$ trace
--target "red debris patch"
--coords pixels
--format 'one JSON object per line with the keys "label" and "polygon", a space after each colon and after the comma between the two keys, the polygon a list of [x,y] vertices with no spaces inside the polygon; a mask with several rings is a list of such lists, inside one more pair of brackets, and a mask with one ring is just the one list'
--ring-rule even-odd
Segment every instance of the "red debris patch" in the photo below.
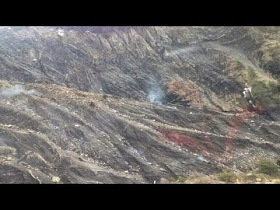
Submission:
{"label": "red debris patch", "polygon": [[216,151],[213,146],[211,142],[203,141],[196,139],[192,137],[186,136],[180,133],[171,131],[163,131],[161,132],[165,139],[178,145],[181,146],[187,147],[188,149],[203,153],[203,154],[208,155],[212,155],[216,153]]}

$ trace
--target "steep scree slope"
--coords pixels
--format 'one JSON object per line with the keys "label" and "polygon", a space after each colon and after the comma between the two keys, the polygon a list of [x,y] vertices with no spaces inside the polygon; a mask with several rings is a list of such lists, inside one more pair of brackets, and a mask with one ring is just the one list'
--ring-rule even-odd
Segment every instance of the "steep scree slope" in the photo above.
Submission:
{"label": "steep scree slope", "polygon": [[[250,170],[259,157],[277,158],[279,154],[279,122],[278,103],[271,109],[249,109],[253,106],[243,95],[243,90],[250,81],[244,76],[248,68],[252,68],[263,81],[277,81],[277,68],[267,67],[271,59],[269,52],[273,47],[275,55],[279,52],[277,36],[270,35],[278,33],[278,28],[245,27],[60,27],[0,27],[0,159],[0,183],[53,183],[58,176],[59,183],[152,183],[163,177],[185,176],[194,171],[206,174],[216,173],[225,168],[230,170],[241,171]],[[277,63],[277,55],[273,60]]]}

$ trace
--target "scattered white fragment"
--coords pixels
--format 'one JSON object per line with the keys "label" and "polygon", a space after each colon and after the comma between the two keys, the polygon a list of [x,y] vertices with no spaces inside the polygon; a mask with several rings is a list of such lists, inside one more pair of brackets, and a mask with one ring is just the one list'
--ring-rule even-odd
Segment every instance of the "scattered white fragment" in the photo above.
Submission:
{"label": "scattered white fragment", "polygon": [[247,87],[245,88],[244,89],[243,94],[245,98],[250,96],[251,92],[251,87]]}
{"label": "scattered white fragment", "polygon": [[60,178],[56,176],[52,176],[52,182],[57,183],[61,182],[60,181]]}
{"label": "scattered white fragment", "polygon": [[75,124],[75,127],[80,127],[80,125],[79,124]]}
{"label": "scattered white fragment", "polygon": [[153,184],[156,184],[156,180],[154,180]]}
{"label": "scattered white fragment", "polygon": [[62,29],[58,29],[57,32],[59,36],[63,37],[65,34],[64,35],[64,30]]}
{"label": "scattered white fragment", "polygon": [[207,161],[204,157],[200,156],[197,158],[197,159],[204,162],[208,163],[210,161]]}

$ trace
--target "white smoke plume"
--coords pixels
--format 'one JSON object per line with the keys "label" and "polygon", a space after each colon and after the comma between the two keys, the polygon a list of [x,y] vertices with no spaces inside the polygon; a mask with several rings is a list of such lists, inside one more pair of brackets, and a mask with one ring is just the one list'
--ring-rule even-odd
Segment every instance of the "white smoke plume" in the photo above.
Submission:
{"label": "white smoke plume", "polygon": [[7,98],[12,97],[18,95],[19,95],[25,91],[23,87],[20,85],[16,85],[9,87],[0,91],[0,96],[4,98]]}
{"label": "white smoke plume", "polygon": [[162,88],[157,87],[155,87],[151,89],[148,93],[147,99],[151,102],[157,104],[162,105],[164,97],[165,97],[165,93],[160,89]]}
{"label": "white smoke plume", "polygon": [[19,95],[23,93],[26,94],[39,95],[41,94],[37,91],[32,89],[33,90],[30,90],[26,91],[24,87],[21,85],[16,85],[0,90],[0,98],[8,98]]}

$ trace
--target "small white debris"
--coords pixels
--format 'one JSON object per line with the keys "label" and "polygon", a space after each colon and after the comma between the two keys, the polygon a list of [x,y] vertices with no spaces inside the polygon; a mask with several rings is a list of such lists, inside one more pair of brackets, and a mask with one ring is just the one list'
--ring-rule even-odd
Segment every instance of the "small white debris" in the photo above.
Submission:
{"label": "small white debris", "polygon": [[200,156],[197,158],[197,159],[204,162],[208,163],[210,161],[207,161],[204,157]]}
{"label": "small white debris", "polygon": [[65,34],[64,35],[64,30],[62,29],[58,29],[57,32],[59,36],[63,37]]}
{"label": "small white debris", "polygon": [[191,111],[190,114],[193,114]]}
{"label": "small white debris", "polygon": [[123,172],[125,173],[129,173],[127,169],[126,171]]}
{"label": "small white debris", "polygon": [[61,182],[60,181],[60,178],[56,176],[52,176],[51,180],[52,178],[52,182],[57,183]]}
{"label": "small white debris", "polygon": [[153,184],[156,184],[156,180],[154,180]]}
{"label": "small white debris", "polygon": [[244,88],[243,94],[245,98],[249,96],[250,96],[251,92],[251,88],[249,87],[245,87],[247,88]]}
{"label": "small white debris", "polygon": [[80,125],[79,124],[75,124],[75,127],[80,127]]}
{"label": "small white debris", "polygon": [[7,161],[11,161],[13,159],[11,157],[7,157],[6,160]]}

